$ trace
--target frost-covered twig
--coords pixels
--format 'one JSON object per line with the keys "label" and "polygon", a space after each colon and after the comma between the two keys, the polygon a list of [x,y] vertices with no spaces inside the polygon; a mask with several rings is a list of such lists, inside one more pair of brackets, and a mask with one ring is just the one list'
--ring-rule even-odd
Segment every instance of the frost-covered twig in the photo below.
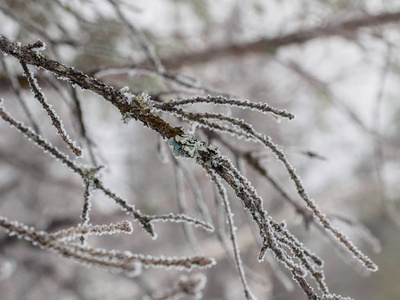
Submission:
{"label": "frost-covered twig", "polygon": [[[0,217],[0,226],[8,231],[9,236],[15,235],[20,238],[24,238],[35,246],[38,246],[43,249],[55,252],[65,257],[76,260],[88,265],[104,268],[114,272],[123,273],[129,276],[136,276],[140,274],[142,267],[175,268],[185,270],[190,270],[194,268],[207,268],[214,264],[215,260],[202,256],[177,258],[175,257],[157,257],[147,256],[140,254],[134,254],[128,251],[107,250],[99,248],[93,248],[89,247],[57,240],[53,236],[43,231],[37,231],[33,228],[14,221],[8,221],[5,217]],[[94,232],[98,233],[111,230],[115,232],[131,230],[129,223],[123,223],[112,228],[108,226],[102,227],[94,227]],[[64,233],[60,233],[58,237],[62,237]],[[78,228],[77,232],[82,233]]]}
{"label": "frost-covered twig", "polygon": [[192,104],[200,103],[220,105],[244,108],[248,108],[254,110],[265,113],[273,113],[274,115],[286,118],[293,119],[295,115],[284,110],[277,109],[272,107],[265,103],[261,102],[252,102],[248,100],[238,99],[232,99],[221,96],[207,96],[205,97],[195,97],[188,99],[183,99],[171,100],[166,102],[160,103],[154,103],[153,106],[158,109],[165,111],[169,111],[173,108],[177,106],[194,105]]}
{"label": "frost-covered twig", "polygon": [[154,237],[154,233],[152,227],[145,216],[135,209],[124,200],[119,197],[103,185],[97,177],[98,168],[87,168],[79,166],[70,160],[68,156],[62,153],[48,142],[35,133],[29,128],[26,127],[21,123],[12,118],[8,113],[6,113],[0,103],[0,115],[3,119],[5,121],[11,124],[24,134],[38,146],[52,155],[82,177],[83,181],[94,187],[94,188],[102,190],[105,194],[116,201],[120,205],[122,209],[134,216],[142,225],[146,231]]}
{"label": "frost-covered twig", "polygon": [[67,145],[73,152],[77,156],[82,156],[82,151],[79,147],[75,146],[75,143],[71,140],[66,132],[64,127],[60,119],[52,107],[47,102],[44,95],[41,91],[40,87],[38,85],[36,80],[33,75],[28,68],[25,62],[21,61],[20,62],[26,76],[30,86],[34,94],[36,99],[40,102],[43,108],[47,113],[51,119],[53,126],[57,129],[58,133]]}
{"label": "frost-covered twig", "polygon": [[[121,209],[134,216],[151,236],[156,237],[151,222],[160,221],[185,222],[196,226],[200,226],[207,230],[211,231],[213,230],[213,226],[197,219],[184,215],[173,215],[175,214],[163,215],[149,216],[142,213],[133,206],[106,187],[103,184],[99,179],[97,173],[100,168],[88,168],[79,166],[69,159],[68,156],[62,153],[57,149],[30,129],[26,127],[21,123],[12,118],[0,104],[0,117],[1,117],[24,134],[38,146],[49,153],[62,162],[76,173],[80,175],[85,183],[89,185],[90,188],[98,189],[113,200],[120,205]],[[88,210],[89,206],[86,200],[82,214],[83,219],[88,220]],[[89,194],[85,194],[85,199],[89,197]]]}
{"label": "frost-covered twig", "polygon": [[[90,223],[90,218],[89,214],[91,207],[92,187],[92,183],[88,181],[85,184],[84,198],[84,202],[81,213],[81,226],[86,226]],[[82,234],[81,239],[82,244],[86,243],[85,242],[85,236],[83,235]]]}
{"label": "frost-covered twig", "polygon": [[233,146],[224,139],[217,133],[204,128],[205,133],[213,139],[217,139],[219,143],[221,143],[233,153],[236,157],[243,158],[250,166],[267,180],[281,196],[283,200],[287,201],[291,205],[296,209],[296,212],[302,215],[306,228],[308,229],[311,223],[314,221],[312,212],[305,206],[300,203],[293,198],[289,195],[278,181],[270,173],[266,167],[261,164],[259,159],[254,155],[253,151],[242,151]]}
{"label": "frost-covered twig", "polygon": [[[153,235],[152,228],[147,219],[140,212],[136,210],[124,200],[119,197],[103,185],[97,177],[96,173],[98,172],[99,168],[87,168],[79,166],[75,163],[66,155],[61,152],[44,139],[27,127],[13,118],[3,109],[1,101],[0,102],[0,116],[5,121],[15,127],[38,146],[52,155],[57,159],[58,159],[76,173],[82,177],[83,181],[94,187],[94,188],[102,190],[106,195],[113,199],[125,210],[137,218],[148,232]],[[87,218],[85,211],[85,218]]]}
{"label": "frost-covered twig", "polygon": [[80,167],[70,160],[68,156],[62,153],[48,142],[37,134],[31,129],[25,126],[10,116],[3,108],[2,103],[3,99],[0,99],[0,115],[3,120],[7,122],[25,135],[29,139],[45,151],[49,152],[52,155],[57,159],[58,159],[76,173],[82,176],[84,175]]}
{"label": "frost-covered twig", "polygon": [[102,182],[97,179],[94,179],[93,184],[93,186],[97,189],[101,190],[107,196],[112,199],[120,206],[122,210],[129,214],[133,216],[138,220],[145,231],[149,233],[152,237],[156,237],[156,234],[154,233],[154,229],[151,223],[150,222],[149,217],[145,215],[135,208],[134,205],[129,204],[128,202],[120,197],[109,189],[104,186]]}
{"label": "frost-covered twig", "polygon": [[206,222],[200,220],[183,214],[177,214],[169,213],[171,214],[160,215],[148,216],[147,219],[148,219],[150,223],[159,222],[174,222],[178,223],[183,222],[190,224],[192,224],[196,226],[201,227],[206,230],[211,232],[214,231],[214,227],[210,224]]}
{"label": "frost-covered twig", "polygon": [[[119,259],[110,259],[99,256],[88,249],[93,249],[84,245],[80,247],[75,244],[70,244],[66,242],[60,242],[53,239],[47,232],[37,231],[33,228],[14,221],[8,221],[5,217],[0,217],[0,226],[7,230],[10,236],[15,235],[19,238],[23,238],[31,243],[35,246],[39,246],[40,248],[54,252],[71,259],[76,260],[90,266],[105,268],[111,271],[119,273],[123,273],[129,276],[138,276],[141,272],[141,264],[136,261],[126,261]],[[110,258],[114,257],[112,252],[101,249],[102,250],[95,250],[104,253],[108,253]]]}
{"label": "frost-covered twig", "polygon": [[98,235],[102,235],[107,234],[109,235],[117,233],[126,233],[131,234],[133,230],[132,224],[128,221],[124,221],[116,224],[100,225],[89,225],[87,224],[83,225],[79,225],[76,227],[67,228],[51,234],[48,234],[48,238],[53,240],[60,241],[70,241],[75,239],[79,236]]}

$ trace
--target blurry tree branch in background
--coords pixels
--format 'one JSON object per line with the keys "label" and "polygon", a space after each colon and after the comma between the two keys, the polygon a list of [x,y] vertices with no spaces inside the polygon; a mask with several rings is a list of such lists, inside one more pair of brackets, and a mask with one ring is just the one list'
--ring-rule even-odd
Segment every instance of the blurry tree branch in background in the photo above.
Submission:
{"label": "blurry tree branch in background", "polygon": [[192,53],[175,57],[174,56],[163,59],[163,64],[168,68],[178,68],[184,65],[188,65],[202,63],[230,56],[240,56],[252,54],[274,53],[277,49],[282,47],[306,43],[314,39],[323,38],[328,38],[334,36],[338,36],[346,38],[351,37],[364,27],[370,29],[392,23],[400,23],[400,12],[386,13],[375,15],[368,15],[337,23],[331,24],[324,24],[318,27],[308,29],[304,29],[288,34],[276,37],[260,39],[260,40],[244,44],[225,45],[209,49],[199,52]]}

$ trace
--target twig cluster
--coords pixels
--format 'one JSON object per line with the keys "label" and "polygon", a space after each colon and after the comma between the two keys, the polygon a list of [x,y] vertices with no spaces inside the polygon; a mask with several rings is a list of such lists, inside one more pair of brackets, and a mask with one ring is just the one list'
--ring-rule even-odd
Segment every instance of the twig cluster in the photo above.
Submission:
{"label": "twig cluster", "polygon": [[[185,131],[182,127],[173,127],[163,116],[168,114],[188,123],[228,148],[237,156],[242,158],[269,181],[279,192],[304,218],[306,225],[315,224],[345,249],[368,270],[376,271],[378,267],[332,224],[309,195],[295,170],[282,150],[266,135],[255,130],[251,124],[226,114],[209,112],[196,112],[185,110],[186,106],[194,107],[198,104],[219,105],[251,110],[290,120],[295,117],[292,113],[272,107],[266,103],[254,102],[225,94],[215,95],[215,91],[167,72],[161,61],[155,54],[154,50],[143,34],[125,17],[119,4],[113,0],[108,0],[121,21],[130,30],[132,43],[136,37],[152,67],[139,69],[153,73],[182,87],[213,95],[197,96],[189,98],[164,99],[158,95],[153,96],[143,93],[131,93],[128,88],[117,89],[97,79],[42,54],[46,44],[40,41],[31,45],[23,46],[0,35],[0,51],[18,60],[34,96],[43,107],[60,137],[76,157],[82,155],[82,151],[70,138],[56,112],[48,102],[35,77],[30,65],[48,71],[71,85],[94,92],[119,110],[123,123],[133,119],[156,132],[162,140],[167,140],[172,149],[178,200],[181,212],[155,215],[145,214],[102,183],[100,174],[101,167],[96,164],[95,156],[91,154],[93,166],[79,165],[41,136],[35,121],[30,117],[33,130],[16,120],[0,104],[0,116],[35,144],[81,177],[84,187],[81,221],[79,225],[52,233],[38,230],[0,216],[0,225],[10,236],[15,235],[41,248],[78,261],[85,264],[132,276],[140,275],[142,267],[157,267],[186,269],[210,267],[215,263],[214,259],[200,255],[192,257],[155,257],[114,250],[94,248],[88,245],[88,236],[95,235],[126,233],[131,234],[134,228],[128,219],[116,224],[93,225],[90,220],[91,199],[96,189],[111,199],[124,211],[140,224],[143,229],[154,238],[158,237],[152,225],[156,222],[183,222],[186,236],[193,249],[198,249],[189,224],[212,232],[214,228],[212,219],[198,186],[190,173],[179,161],[177,157],[192,159],[205,170],[215,187],[218,200],[222,205],[233,250],[233,256],[246,299],[255,299],[246,277],[246,268],[241,259],[232,212],[226,186],[230,187],[256,224],[262,241],[258,261],[264,261],[268,250],[287,269],[309,299],[347,299],[331,293],[325,281],[322,259],[308,249],[289,231],[284,223],[276,222],[264,208],[263,200],[249,181],[228,158],[221,153],[218,148]],[[304,203],[291,198],[279,184],[250,152],[240,151],[223,140],[223,133],[260,144],[274,154],[282,164],[297,190],[298,196]],[[150,299],[164,299],[188,295],[199,297],[206,280],[202,275],[182,278],[169,290],[153,295]],[[203,219],[187,215],[181,202],[184,196],[183,177],[189,182]],[[84,125],[80,117],[81,132],[91,153],[91,142],[85,132]],[[10,79],[11,85],[20,100],[18,81]],[[78,97],[75,91],[70,93],[75,102],[77,111],[81,114]],[[68,41],[56,41],[38,28],[36,30],[55,44]],[[339,25],[363,27],[364,23],[354,24],[349,22]],[[17,19],[7,8],[0,5],[0,9]],[[336,26],[326,29],[329,34],[335,34]],[[297,42],[313,38],[318,32]],[[320,292],[316,292],[312,286],[315,282]],[[32,26],[22,20],[18,20],[25,26]],[[3,59],[3,69],[8,72]],[[26,107],[27,116],[32,116]]]}

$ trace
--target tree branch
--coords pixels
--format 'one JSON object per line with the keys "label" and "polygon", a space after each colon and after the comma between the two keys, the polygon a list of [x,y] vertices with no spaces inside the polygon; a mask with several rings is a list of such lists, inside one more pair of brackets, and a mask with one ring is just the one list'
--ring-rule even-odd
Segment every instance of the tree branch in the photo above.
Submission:
{"label": "tree branch", "polygon": [[238,44],[226,45],[210,48],[204,51],[194,52],[184,55],[172,56],[161,60],[166,68],[178,68],[184,65],[192,65],[218,59],[229,56],[241,56],[253,53],[275,52],[278,48],[295,44],[302,44],[317,38],[324,38],[334,36],[345,36],[350,32],[355,32],[362,28],[369,27],[375,27],[391,23],[396,23],[400,22],[400,12],[395,12],[391,13],[384,13],[377,15],[371,15],[341,22],[336,24],[332,24],[308,29],[304,29],[288,34],[281,36],[269,38],[265,38],[260,40],[243,44]]}
{"label": "tree branch", "polygon": [[[110,86],[109,86],[98,80],[72,68],[53,60],[49,59],[39,52],[32,49],[34,45],[23,46],[10,41],[0,34],[0,50],[4,53],[11,55],[27,64],[33,65],[47,70],[68,81],[79,86],[83,89],[89,90],[101,96],[106,100],[118,108],[122,115],[129,114],[131,117],[141,121],[144,125],[156,131],[165,138],[170,138],[183,133],[182,129],[173,127],[159,117],[150,113],[150,109],[142,105],[136,100],[135,95],[130,99],[134,102],[128,101],[127,97],[121,92]],[[41,41],[34,44],[44,45]]]}

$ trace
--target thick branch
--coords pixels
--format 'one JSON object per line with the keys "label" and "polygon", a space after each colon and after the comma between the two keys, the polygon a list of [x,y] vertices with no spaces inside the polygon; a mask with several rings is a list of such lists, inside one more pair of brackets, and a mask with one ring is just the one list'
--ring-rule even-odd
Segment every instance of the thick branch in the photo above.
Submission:
{"label": "thick branch", "polygon": [[173,127],[159,117],[152,114],[148,108],[142,107],[137,103],[129,103],[124,95],[119,91],[109,86],[98,80],[72,68],[53,60],[49,59],[39,52],[32,50],[33,46],[29,45],[25,47],[10,41],[5,37],[0,35],[0,51],[6,54],[11,55],[23,62],[41,68],[45,69],[70,82],[79,86],[83,89],[89,90],[101,96],[106,100],[110,102],[119,109],[122,115],[130,113],[133,118],[140,121],[145,125],[158,132],[165,138],[170,138],[183,133],[182,129]]}

